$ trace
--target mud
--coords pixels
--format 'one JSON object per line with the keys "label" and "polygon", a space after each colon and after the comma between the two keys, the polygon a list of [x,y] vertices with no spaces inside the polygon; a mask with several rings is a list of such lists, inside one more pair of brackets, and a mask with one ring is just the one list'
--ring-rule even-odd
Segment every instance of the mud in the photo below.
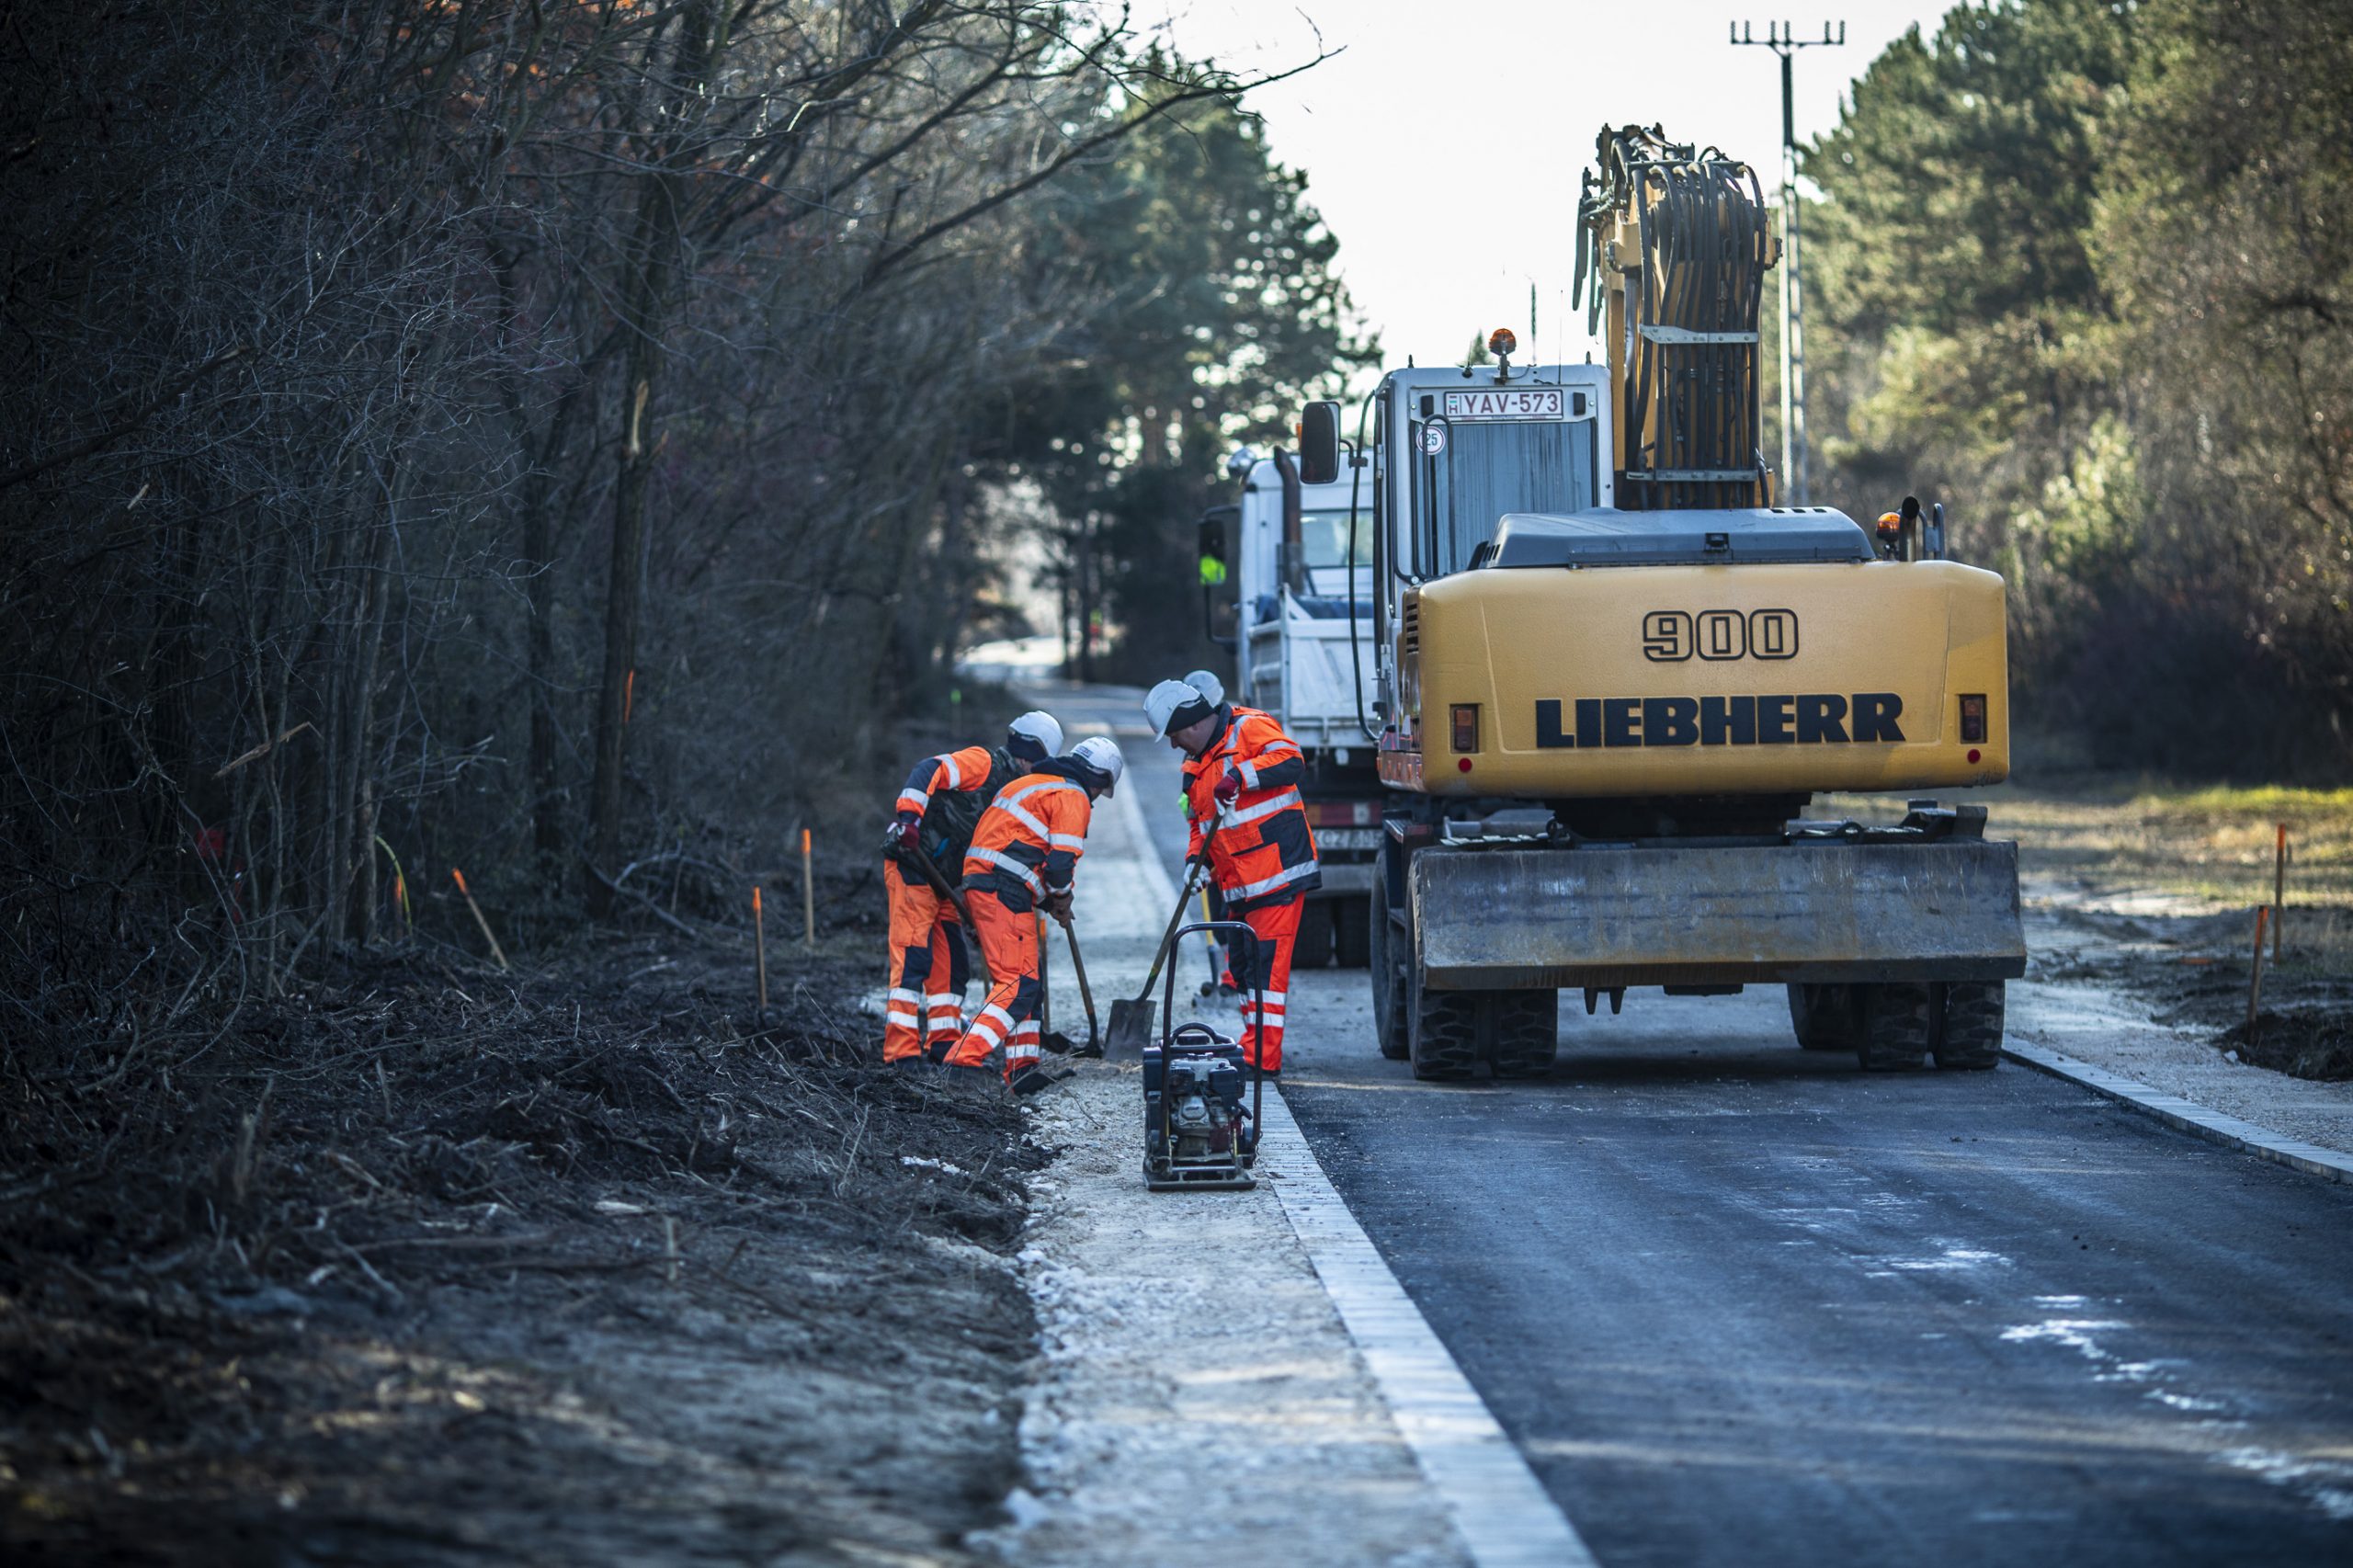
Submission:
{"label": "mud", "polygon": [[2156,1023],[2199,1032],[2217,1052],[2235,1051],[2234,1061],[2308,1079],[2336,1082],[2353,1077],[2353,982],[2321,952],[2295,941],[2299,931],[2333,931],[2353,918],[2353,909],[2316,906],[2290,909],[2290,938],[2276,962],[2268,941],[2263,953],[2262,1014],[2251,1045],[2245,1028],[2253,960],[2253,912],[2085,898],[2058,883],[2029,886],[2029,897],[2051,919],[2046,930],[2057,939],[2037,942],[2029,979],[2055,983],[2088,983],[2130,992],[2150,1006]]}
{"label": "mud", "polygon": [[247,1006],[210,1047],[166,1061],[74,1062],[11,1051],[0,1073],[0,1558],[12,1562],[970,1562],[964,1535],[996,1522],[1018,1468],[1019,1383],[1036,1324],[1010,1266],[1032,1154],[1002,1093],[886,1074],[870,1060],[872,1026],[846,1006],[872,966],[864,949],[779,966],[769,1027],[755,1028],[738,954],[639,942],[588,954],[566,971],[510,978],[418,958],[347,968],[306,994]]}
{"label": "mud", "polygon": [[2261,1010],[2251,1031],[2244,1021],[2222,1033],[2220,1042],[2245,1062],[2305,1079],[2336,1082],[2353,1080],[2353,1008],[2316,1007],[2288,1013]]}

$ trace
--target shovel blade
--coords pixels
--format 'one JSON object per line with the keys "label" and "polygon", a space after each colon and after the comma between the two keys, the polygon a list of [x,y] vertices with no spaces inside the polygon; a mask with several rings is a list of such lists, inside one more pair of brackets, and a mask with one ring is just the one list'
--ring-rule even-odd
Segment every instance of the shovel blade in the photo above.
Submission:
{"label": "shovel blade", "polygon": [[1105,1059],[1108,1061],[1140,1061],[1144,1047],[1151,1042],[1154,1017],[1155,1001],[1150,998],[1120,998],[1112,1001],[1108,1027],[1104,1044]]}

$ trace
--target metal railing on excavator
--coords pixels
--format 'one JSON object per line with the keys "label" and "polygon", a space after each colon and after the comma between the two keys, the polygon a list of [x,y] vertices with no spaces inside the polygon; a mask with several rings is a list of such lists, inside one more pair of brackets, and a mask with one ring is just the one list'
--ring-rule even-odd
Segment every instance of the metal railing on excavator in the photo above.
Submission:
{"label": "metal railing on excavator", "polygon": [[1759,327],[1764,273],[1777,260],[1778,247],[1756,173],[1718,150],[1668,142],[1658,129],[1630,126],[1600,132],[1597,174],[1587,169],[1581,195],[1574,297],[1588,308],[1588,331],[1607,331],[1616,427],[1616,504],[1627,510],[1744,507],[1771,505],[1771,479],[1762,458],[1758,373]]}

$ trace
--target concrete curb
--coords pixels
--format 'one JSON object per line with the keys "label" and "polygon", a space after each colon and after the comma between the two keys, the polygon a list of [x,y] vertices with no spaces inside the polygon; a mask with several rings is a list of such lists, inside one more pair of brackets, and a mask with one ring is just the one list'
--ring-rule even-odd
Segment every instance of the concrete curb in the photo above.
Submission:
{"label": "concrete curb", "polygon": [[1468,1552],[1480,1568],[1592,1568],[1596,1561],[1568,1519],[1540,1484],[1328,1180],[1277,1090],[1267,1095],[1258,1169],[1272,1184],[1299,1239],[1423,1473],[1442,1502]]}
{"label": "concrete curb", "polygon": [[2280,1164],[2325,1179],[2353,1183],[2353,1157],[2270,1131],[2063,1054],[2037,1047],[2005,1041],[2004,1054],[2025,1065],[2079,1085],[2101,1096],[2133,1108],[2170,1126],[2245,1153]]}

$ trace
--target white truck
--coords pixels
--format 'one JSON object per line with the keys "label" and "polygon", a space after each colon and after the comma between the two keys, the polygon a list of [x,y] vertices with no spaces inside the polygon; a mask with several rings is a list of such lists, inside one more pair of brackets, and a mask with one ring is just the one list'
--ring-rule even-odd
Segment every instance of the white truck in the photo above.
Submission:
{"label": "white truck", "polygon": [[[1309,770],[1302,790],[1322,867],[1321,889],[1310,894],[1295,951],[1296,965],[1363,967],[1369,956],[1371,878],[1381,833],[1383,789],[1377,774],[1372,709],[1376,675],[1370,562],[1373,498],[1370,469],[1345,469],[1337,483],[1302,485],[1290,453],[1263,460],[1245,447],[1228,460],[1227,473],[1243,483],[1239,503],[1211,507],[1199,521],[1206,633],[1234,660],[1229,699],[1272,714],[1302,745]],[[1351,481],[1358,478],[1353,559],[1351,555]]]}

